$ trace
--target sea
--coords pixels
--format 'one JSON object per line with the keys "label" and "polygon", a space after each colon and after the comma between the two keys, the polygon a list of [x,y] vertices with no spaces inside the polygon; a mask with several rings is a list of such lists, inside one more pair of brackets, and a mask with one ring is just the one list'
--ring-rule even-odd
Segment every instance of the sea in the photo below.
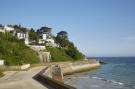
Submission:
{"label": "sea", "polygon": [[95,59],[102,61],[107,62],[107,64],[103,64],[100,68],[95,70],[81,73],[76,73],[72,75],[66,76],[65,80],[65,84],[71,85],[77,88],[78,89],[135,89],[135,57],[98,57]]}

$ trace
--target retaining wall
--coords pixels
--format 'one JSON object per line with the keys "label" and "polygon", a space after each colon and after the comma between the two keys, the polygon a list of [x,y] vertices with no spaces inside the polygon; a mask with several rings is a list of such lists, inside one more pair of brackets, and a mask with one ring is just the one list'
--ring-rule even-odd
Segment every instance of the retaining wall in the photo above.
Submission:
{"label": "retaining wall", "polygon": [[99,61],[93,61],[95,62],[88,61],[90,62],[87,61],[85,62],[79,62],[67,64],[63,64],[65,65],[61,66],[62,68],[63,75],[66,75],[79,72],[91,70],[97,68],[101,67],[100,66],[100,65]]}
{"label": "retaining wall", "polygon": [[30,64],[25,64],[21,66],[0,66],[0,70],[3,71],[19,71],[28,69],[30,66]]}
{"label": "retaining wall", "polygon": [[76,88],[69,85],[67,85],[62,82],[56,80],[47,75],[46,76],[44,72],[46,72],[50,70],[50,68],[48,67],[46,68],[39,73],[38,76],[38,80],[41,82],[45,83],[49,85],[55,89],[76,89]]}
{"label": "retaining wall", "polygon": [[[53,66],[55,68],[52,68],[52,66],[48,66],[49,67],[41,71],[38,75],[38,79],[43,82],[55,88],[56,89],[76,89],[76,88],[69,85],[64,84],[61,80],[63,77],[63,75],[71,74],[73,73],[89,70],[94,69],[100,66],[100,63],[97,61],[79,61],[81,62],[68,63],[54,64],[57,66]],[[60,69],[59,67],[60,65]],[[50,72],[51,70],[51,74]],[[49,77],[48,75],[49,73]],[[59,78],[60,77],[62,78]]]}

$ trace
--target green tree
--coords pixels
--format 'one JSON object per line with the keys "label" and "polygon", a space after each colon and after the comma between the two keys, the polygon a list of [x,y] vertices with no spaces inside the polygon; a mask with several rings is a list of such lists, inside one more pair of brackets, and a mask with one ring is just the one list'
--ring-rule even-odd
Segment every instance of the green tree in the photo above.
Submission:
{"label": "green tree", "polygon": [[76,48],[72,42],[69,42],[68,47],[68,49],[66,51],[67,55],[68,55],[72,58],[74,59],[72,60],[76,60],[74,61],[84,59],[84,55],[80,52],[79,51],[77,48],[77,46]]}
{"label": "green tree", "polygon": [[12,26],[16,29],[21,29],[21,25],[20,24],[18,25],[16,24]]}
{"label": "green tree", "polygon": [[20,24],[18,25],[14,24],[16,25],[10,25],[17,31],[24,32],[25,33],[28,29],[24,27],[23,28]]}
{"label": "green tree", "polygon": [[35,31],[32,27],[30,30],[31,32],[35,32]]}
{"label": "green tree", "polygon": [[31,40],[35,40],[37,42],[39,38],[38,34],[35,32],[33,28],[31,28],[31,30],[29,32],[29,39]]}
{"label": "green tree", "polygon": [[60,44],[61,47],[67,47],[69,42],[68,37],[68,33],[65,31],[59,31],[61,32],[57,33],[56,40],[56,42]]}
{"label": "green tree", "polygon": [[42,27],[36,31],[39,33],[46,33],[51,34],[52,28],[46,27]]}

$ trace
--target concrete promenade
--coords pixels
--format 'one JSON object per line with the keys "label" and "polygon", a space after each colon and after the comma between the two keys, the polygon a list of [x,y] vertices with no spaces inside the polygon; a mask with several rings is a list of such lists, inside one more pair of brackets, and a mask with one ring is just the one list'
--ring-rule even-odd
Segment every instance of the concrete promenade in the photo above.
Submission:
{"label": "concrete promenade", "polygon": [[37,81],[32,78],[43,69],[46,67],[44,66],[40,66],[42,67],[36,67],[29,69],[31,70],[25,71],[9,71],[5,72],[5,76],[1,78],[0,79],[0,89],[47,89],[49,88],[43,85]]}
{"label": "concrete promenade", "polygon": [[91,69],[96,68],[100,66],[100,63],[97,61],[79,61],[77,62],[71,62],[55,63],[48,63],[48,65],[40,66],[37,67],[33,67],[26,71],[8,71],[4,72],[5,76],[1,78],[0,79],[0,89],[55,89],[77,89],[73,87],[65,84],[62,82],[64,78],[63,79],[63,75],[65,75],[79,72],[83,71],[87,71]]}

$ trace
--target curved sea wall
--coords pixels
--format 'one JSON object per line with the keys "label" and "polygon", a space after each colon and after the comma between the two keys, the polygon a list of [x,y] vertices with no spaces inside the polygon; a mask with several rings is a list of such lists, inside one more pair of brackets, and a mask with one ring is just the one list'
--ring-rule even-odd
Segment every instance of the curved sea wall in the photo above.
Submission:
{"label": "curved sea wall", "polygon": [[72,62],[74,63],[69,62],[54,64],[52,64],[43,70],[38,74],[38,79],[41,83],[41,81],[55,88],[56,89],[76,89],[76,88],[69,85],[63,83],[63,81],[64,77],[62,76],[66,75],[79,72],[84,71],[90,70],[100,67],[100,65],[99,61],[81,61],[79,62]]}
{"label": "curved sea wall", "polygon": [[100,62],[98,61],[83,61],[81,62],[77,62],[73,63],[65,64],[61,66],[63,74],[64,75],[72,74],[75,73],[79,72],[86,71],[98,68],[100,67]]}
{"label": "curved sea wall", "polygon": [[[76,89],[76,88],[69,85],[65,84],[60,80],[59,81],[57,77],[56,80],[54,77],[53,79],[53,76],[55,73],[53,75],[51,66],[48,66],[48,67],[39,72],[37,76],[36,75],[36,80],[40,81],[42,84],[45,83],[52,87],[54,89]],[[57,74],[55,75],[57,76]],[[56,71],[56,70],[55,69],[55,71]]]}

